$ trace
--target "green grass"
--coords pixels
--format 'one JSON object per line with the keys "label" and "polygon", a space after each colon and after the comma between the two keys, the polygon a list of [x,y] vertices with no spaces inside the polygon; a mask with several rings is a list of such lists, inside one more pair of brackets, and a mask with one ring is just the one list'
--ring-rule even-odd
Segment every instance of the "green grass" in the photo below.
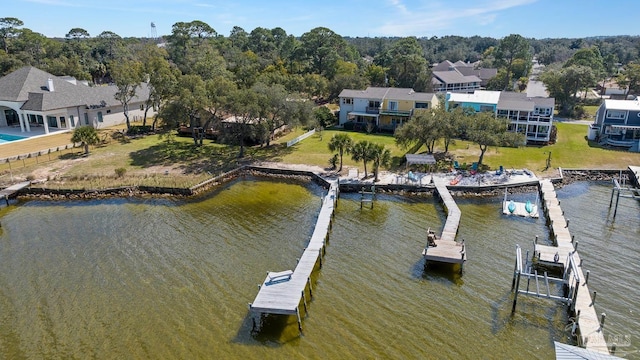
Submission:
{"label": "green grass", "polygon": [[[329,168],[329,159],[333,156],[327,145],[333,135],[343,130],[326,130],[288,148],[283,144],[305,132],[299,127],[271,144],[270,148],[256,146],[247,148],[245,159],[238,160],[239,147],[218,144],[206,139],[202,147],[194,147],[192,138],[176,137],[171,141],[156,135],[123,141],[112,140],[107,144],[92,148],[89,156],[84,157],[80,148],[58,153],[48,162],[48,156],[43,156],[38,163],[33,159],[13,162],[10,173],[7,164],[0,164],[0,185],[11,183],[9,173],[16,178],[41,178],[43,173],[49,180],[46,186],[65,188],[101,188],[125,185],[135,185],[189,187],[220,173],[235,168],[238,164],[253,160],[261,160],[313,165]],[[604,149],[586,140],[587,126],[578,124],[558,123],[558,139],[557,144],[537,147],[533,146],[517,148],[489,148],[482,162],[491,169],[496,169],[501,165],[507,168],[527,168],[539,174],[545,169],[546,159],[551,151],[551,172],[555,168],[610,169],[624,169],[629,165],[640,165],[640,153]],[[384,145],[392,152],[392,170],[405,170],[402,161],[407,150],[397,146],[393,135],[347,132],[355,142],[365,140]],[[480,151],[477,145],[464,141],[458,141],[451,145],[449,151],[460,164],[478,161]],[[363,169],[362,162],[354,162],[349,155],[344,155],[344,166]],[[125,169],[125,175],[117,178],[116,171],[119,167]],[[435,149],[438,153],[444,150],[442,144],[438,144]],[[424,146],[416,152],[425,152]],[[369,163],[367,171],[373,170]]]}

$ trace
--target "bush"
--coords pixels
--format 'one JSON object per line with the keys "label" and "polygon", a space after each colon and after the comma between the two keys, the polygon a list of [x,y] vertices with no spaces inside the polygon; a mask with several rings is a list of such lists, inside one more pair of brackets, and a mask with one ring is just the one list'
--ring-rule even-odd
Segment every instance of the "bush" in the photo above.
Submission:
{"label": "bush", "polygon": [[148,125],[144,126],[138,125],[134,125],[136,126],[131,126],[127,131],[127,135],[131,136],[147,134],[151,132],[152,127]]}
{"label": "bush", "polygon": [[124,176],[126,172],[126,169],[121,167],[122,168],[116,168],[115,171],[116,177],[120,178]]}

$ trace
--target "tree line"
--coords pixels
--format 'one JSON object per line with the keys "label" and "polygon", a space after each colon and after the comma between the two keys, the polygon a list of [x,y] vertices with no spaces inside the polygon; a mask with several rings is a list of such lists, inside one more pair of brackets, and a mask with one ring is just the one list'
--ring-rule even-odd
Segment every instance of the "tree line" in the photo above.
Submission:
{"label": "tree line", "polygon": [[[248,134],[267,145],[278,127],[284,125],[321,123],[328,126],[333,121],[325,110],[314,110],[312,105],[336,100],[343,88],[363,89],[367,86],[410,87],[417,91],[432,91],[430,64],[443,60],[479,61],[479,66],[498,68],[498,74],[486,87],[495,90],[523,90],[531,73],[531,60],[535,58],[550,69],[541,77],[566,114],[575,109],[578,91],[615,74],[631,94],[640,91],[638,68],[640,38],[630,36],[578,39],[528,39],[514,33],[502,39],[475,36],[468,38],[453,36],[425,38],[358,38],[344,37],[325,27],[317,27],[297,37],[278,27],[271,29],[259,27],[249,31],[237,26],[225,37],[207,23],[198,20],[174,23],[170,34],[159,39],[139,38],[123,38],[109,30],[93,36],[81,28],[72,28],[63,39],[53,39],[29,30],[18,18],[0,18],[0,76],[26,65],[35,66],[54,75],[69,75],[95,84],[114,83],[118,86],[118,99],[123,105],[128,126],[127,107],[140,82],[146,82],[150,92],[145,108],[159,111],[151,126],[174,128],[181,122],[193,128],[217,127],[226,139],[236,141],[241,147]],[[233,114],[238,124],[259,121],[259,126],[221,126],[221,120]],[[194,131],[194,143],[202,143],[201,134]],[[616,70],[621,68],[625,69],[621,77]]]}

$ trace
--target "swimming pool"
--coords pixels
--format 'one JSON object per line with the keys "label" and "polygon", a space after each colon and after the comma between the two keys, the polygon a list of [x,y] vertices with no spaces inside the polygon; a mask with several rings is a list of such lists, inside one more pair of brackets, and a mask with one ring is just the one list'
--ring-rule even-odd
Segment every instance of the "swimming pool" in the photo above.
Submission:
{"label": "swimming pool", "polygon": [[4,134],[0,133],[0,144],[2,144],[14,141],[26,139],[27,137],[12,135]]}

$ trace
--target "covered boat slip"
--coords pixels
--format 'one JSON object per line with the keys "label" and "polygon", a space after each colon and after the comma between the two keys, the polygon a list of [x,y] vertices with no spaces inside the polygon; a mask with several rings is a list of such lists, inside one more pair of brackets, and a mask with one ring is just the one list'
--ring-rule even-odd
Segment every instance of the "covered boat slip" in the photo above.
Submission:
{"label": "covered boat slip", "polygon": [[318,259],[322,265],[322,258],[338,195],[339,187],[338,182],[332,182],[327,195],[323,199],[322,205],[313,233],[309,242],[293,271],[268,272],[253,303],[248,306],[253,314],[269,314],[296,315],[298,319],[298,328],[302,331],[299,307],[301,300],[306,310],[307,302],[305,292],[308,284],[309,288],[309,295],[312,295],[311,282],[310,278]]}
{"label": "covered boat slip", "polygon": [[436,189],[442,200],[447,212],[447,219],[440,238],[435,240],[436,247],[427,245],[424,249],[422,254],[427,262],[431,261],[447,263],[454,263],[463,264],[466,260],[466,251],[464,242],[458,243],[455,241],[461,216],[461,212],[452,197],[447,188],[446,183],[439,179],[433,178]]}

